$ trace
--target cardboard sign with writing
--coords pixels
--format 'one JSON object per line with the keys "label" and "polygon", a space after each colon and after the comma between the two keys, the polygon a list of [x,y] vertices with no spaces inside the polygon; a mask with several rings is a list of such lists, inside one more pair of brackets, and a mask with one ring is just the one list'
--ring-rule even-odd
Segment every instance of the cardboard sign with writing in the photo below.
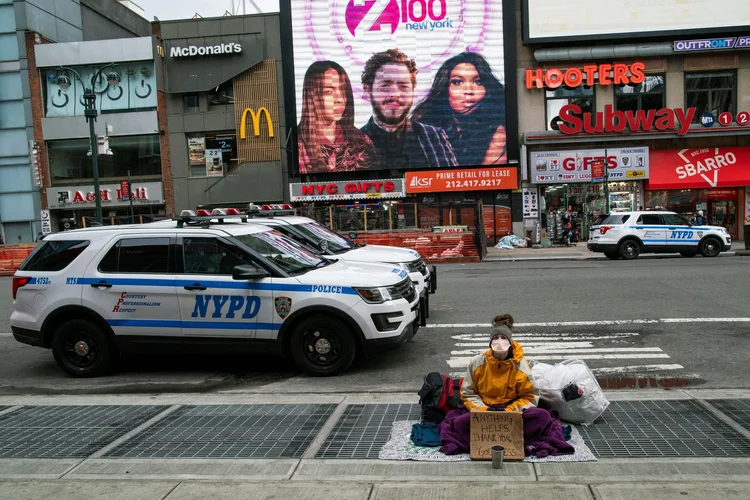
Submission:
{"label": "cardboard sign with writing", "polygon": [[485,412],[479,411],[472,411],[470,429],[470,456],[472,460],[492,460],[491,446],[500,445],[505,447],[504,460],[521,460],[525,459],[522,412],[489,411]]}

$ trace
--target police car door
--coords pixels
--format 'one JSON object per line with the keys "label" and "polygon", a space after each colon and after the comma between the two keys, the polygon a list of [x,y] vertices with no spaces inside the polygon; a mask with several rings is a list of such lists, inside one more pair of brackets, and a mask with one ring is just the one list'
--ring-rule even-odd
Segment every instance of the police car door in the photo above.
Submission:
{"label": "police car door", "polygon": [[653,250],[657,247],[664,247],[666,244],[666,233],[661,214],[654,214],[642,213],[638,218],[633,228],[636,234],[641,240],[647,249]]}
{"label": "police car door", "polygon": [[665,224],[666,238],[666,245],[676,251],[688,250],[692,249],[696,251],[700,240],[699,232],[692,228],[687,220],[676,214],[663,214]]}
{"label": "police car door", "polygon": [[95,311],[107,321],[117,336],[129,336],[128,342],[137,342],[137,337],[163,337],[181,343],[181,329],[175,282],[173,250],[174,234],[153,233],[146,236],[140,235],[118,237],[112,240],[88,266],[82,284],[82,295],[83,305]]}
{"label": "police car door", "polygon": [[178,248],[182,249],[182,273],[177,280],[177,286],[185,345],[201,344],[201,339],[205,340],[218,338],[244,340],[254,338],[256,333],[257,319],[260,310],[261,300],[251,282],[233,279],[232,274],[234,266],[252,264],[248,255],[228,240],[215,235],[185,232],[178,235]]}

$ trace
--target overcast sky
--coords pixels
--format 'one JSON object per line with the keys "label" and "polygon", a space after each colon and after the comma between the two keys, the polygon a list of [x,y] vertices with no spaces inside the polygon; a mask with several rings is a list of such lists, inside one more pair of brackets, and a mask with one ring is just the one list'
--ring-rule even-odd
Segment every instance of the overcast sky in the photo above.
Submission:
{"label": "overcast sky", "polygon": [[[231,11],[231,0],[133,0],[145,10],[145,17],[151,22],[156,15],[160,20],[185,19],[191,18],[197,13],[204,17],[213,17],[222,16],[227,11]],[[278,0],[253,0],[264,12],[279,12]],[[249,0],[245,4],[247,14],[257,13]],[[243,12],[241,0],[233,0],[239,13]]]}

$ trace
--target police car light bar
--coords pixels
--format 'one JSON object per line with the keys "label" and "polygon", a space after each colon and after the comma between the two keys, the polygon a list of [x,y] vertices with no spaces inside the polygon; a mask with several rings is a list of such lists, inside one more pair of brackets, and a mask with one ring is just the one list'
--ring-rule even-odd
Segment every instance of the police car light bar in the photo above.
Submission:
{"label": "police car light bar", "polygon": [[180,212],[180,216],[175,219],[177,223],[177,227],[180,228],[187,224],[197,224],[207,228],[212,222],[222,224],[225,220],[232,219],[238,219],[242,222],[247,222],[248,216],[241,213],[237,208],[225,208],[223,209],[214,209],[210,212],[205,209],[200,209],[194,212],[191,210],[184,210]]}

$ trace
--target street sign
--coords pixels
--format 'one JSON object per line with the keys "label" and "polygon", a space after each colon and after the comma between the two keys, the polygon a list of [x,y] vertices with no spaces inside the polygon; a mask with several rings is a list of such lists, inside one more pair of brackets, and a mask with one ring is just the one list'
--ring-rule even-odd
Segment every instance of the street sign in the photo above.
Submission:
{"label": "street sign", "polygon": [[121,196],[121,200],[126,201],[130,200],[129,189],[129,182],[126,180],[122,180],[120,186]]}
{"label": "street sign", "polygon": [[47,235],[52,233],[50,215],[50,210],[41,210],[41,231],[43,235]]}
{"label": "street sign", "polygon": [[605,174],[604,161],[602,160],[593,160],[591,163],[591,170],[592,182],[604,182],[605,178]]}

